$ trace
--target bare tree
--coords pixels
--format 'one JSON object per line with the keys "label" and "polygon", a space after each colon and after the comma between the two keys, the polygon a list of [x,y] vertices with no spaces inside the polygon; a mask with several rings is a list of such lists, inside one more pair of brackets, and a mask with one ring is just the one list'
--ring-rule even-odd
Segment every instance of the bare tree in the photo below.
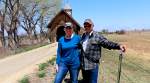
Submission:
{"label": "bare tree", "polygon": [[[45,33],[46,27],[52,16],[54,16],[57,12],[60,7],[61,0],[44,0],[46,1],[40,0],[0,0],[0,5],[3,4],[2,8],[0,8],[0,29],[1,39],[3,46],[6,46],[6,42],[5,37],[8,36],[8,46],[11,48],[15,48],[19,47],[19,43],[18,28],[20,28],[20,27],[24,29],[28,35],[29,38],[32,42],[33,38],[33,37],[38,40],[38,34],[45,34],[40,37],[45,36],[46,32]],[[36,32],[39,31],[40,31],[40,33]],[[6,33],[6,34],[4,33],[5,31]]]}
{"label": "bare tree", "polygon": [[41,38],[40,36],[41,40],[42,41],[43,41],[42,38],[44,39],[47,38],[47,29],[48,31],[47,26],[52,17],[54,17],[59,10],[60,12],[61,5],[61,1],[63,0],[46,0],[50,2],[42,2],[41,0],[41,4],[42,3],[40,7],[41,11],[40,14],[42,14],[42,17],[41,17],[39,25],[40,29],[40,32],[41,36],[40,34]]}
{"label": "bare tree", "polygon": [[[44,34],[41,36],[45,35],[44,28],[46,28],[47,25],[50,19],[51,16],[52,18],[52,15],[56,14],[56,9],[59,9],[57,8],[58,4],[54,1],[50,0],[51,1],[50,3],[48,2],[50,4],[46,4],[48,3],[43,1],[38,0],[34,2],[35,1],[29,0],[27,1],[31,2],[27,4],[23,4],[21,10],[22,12],[21,23],[20,23],[22,28],[26,31],[29,37],[29,39],[33,40],[31,39],[33,39],[32,36],[33,34],[36,40],[37,39],[38,41],[37,31],[36,33],[37,28],[40,28],[40,34]],[[30,9],[28,8],[26,7],[30,7]],[[62,0],[58,0],[60,1]],[[30,4],[31,3],[33,4]]]}
{"label": "bare tree", "polygon": [[17,30],[18,21],[19,7],[19,0],[5,0],[5,2],[4,2],[6,6],[5,12],[6,11],[5,19],[5,23],[6,27],[5,25],[5,30],[7,31],[8,37],[8,46],[13,49],[14,48],[18,47],[19,46]]}
{"label": "bare tree", "polygon": [[[4,11],[0,10],[0,16],[1,20],[0,18],[1,28],[1,38],[2,46],[5,47],[6,46],[5,37],[4,30],[5,26],[4,21],[5,23],[5,19],[7,8],[7,6],[9,5],[5,4]],[[8,0],[4,1],[6,0],[1,0],[0,3],[4,3],[8,2]]]}
{"label": "bare tree", "polygon": [[38,4],[36,3],[32,3],[32,5],[30,9],[26,8],[26,5],[22,5],[21,8],[22,16],[20,18],[20,24],[22,28],[26,31],[30,40],[32,40],[32,35],[34,34],[37,40],[37,36],[36,31],[35,29],[37,24],[41,17],[41,16],[38,15],[38,9],[37,8]]}

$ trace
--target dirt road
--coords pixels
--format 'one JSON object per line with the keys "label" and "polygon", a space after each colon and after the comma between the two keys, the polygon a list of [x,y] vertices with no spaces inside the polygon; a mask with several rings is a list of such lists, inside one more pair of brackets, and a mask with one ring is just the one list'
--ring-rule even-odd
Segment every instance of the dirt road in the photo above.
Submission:
{"label": "dirt road", "polygon": [[17,83],[17,80],[21,78],[23,76],[33,72],[38,66],[37,64],[44,62],[49,59],[50,59],[50,57],[56,54],[56,49],[57,43],[54,43],[52,44],[38,48],[30,51],[15,55],[14,55],[10,57],[5,58],[5,59],[0,60],[0,83]]}

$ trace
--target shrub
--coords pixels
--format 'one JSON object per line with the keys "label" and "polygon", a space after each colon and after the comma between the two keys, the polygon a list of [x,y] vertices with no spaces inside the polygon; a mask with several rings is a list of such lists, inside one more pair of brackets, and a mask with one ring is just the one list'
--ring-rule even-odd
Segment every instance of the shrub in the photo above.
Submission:
{"label": "shrub", "polygon": [[29,77],[28,76],[24,76],[20,81],[19,79],[19,83],[31,83],[29,81]]}
{"label": "shrub", "polygon": [[124,30],[118,30],[117,29],[116,34],[125,34],[127,32]]}
{"label": "shrub", "polygon": [[41,78],[45,77],[46,73],[44,70],[42,70],[38,72],[37,75],[40,79]]}
{"label": "shrub", "polygon": [[39,64],[39,70],[43,70],[49,65],[46,63],[43,63]]}
{"label": "shrub", "polygon": [[52,65],[54,65],[54,63],[56,59],[57,58],[53,58],[49,60],[48,59],[48,63]]}
{"label": "shrub", "polygon": [[104,29],[100,32],[103,34],[108,34],[109,33],[108,29]]}

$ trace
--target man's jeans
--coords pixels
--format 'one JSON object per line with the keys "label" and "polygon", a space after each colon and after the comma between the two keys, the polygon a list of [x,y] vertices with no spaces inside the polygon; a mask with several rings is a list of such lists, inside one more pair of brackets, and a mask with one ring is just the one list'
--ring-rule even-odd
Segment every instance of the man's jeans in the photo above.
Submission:
{"label": "man's jeans", "polygon": [[69,71],[70,75],[71,82],[74,83],[78,83],[78,76],[80,64],[70,65],[62,63],[60,63],[59,66],[58,71],[55,78],[55,82],[53,83],[62,83],[62,81],[65,77],[68,71]]}
{"label": "man's jeans", "polygon": [[97,83],[98,73],[98,68],[99,70],[98,66],[99,68],[98,64],[97,64],[96,68],[91,70],[86,70],[82,69],[83,83]]}

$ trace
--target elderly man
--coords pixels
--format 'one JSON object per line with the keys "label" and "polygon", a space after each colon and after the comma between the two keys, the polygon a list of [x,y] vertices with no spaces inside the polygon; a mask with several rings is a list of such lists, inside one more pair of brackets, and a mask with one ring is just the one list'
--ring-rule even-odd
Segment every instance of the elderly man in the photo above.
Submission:
{"label": "elderly man", "polygon": [[83,83],[97,83],[98,73],[99,64],[99,60],[101,56],[101,47],[103,47],[109,49],[113,49],[122,50],[124,53],[125,51],[126,50],[124,45],[122,45],[109,41],[104,37],[98,33],[99,32],[93,31],[93,29],[94,25],[91,19],[86,19],[84,22],[84,27],[86,32],[82,35],[81,40],[82,47],[83,49],[82,48],[81,64],[82,69]]}

